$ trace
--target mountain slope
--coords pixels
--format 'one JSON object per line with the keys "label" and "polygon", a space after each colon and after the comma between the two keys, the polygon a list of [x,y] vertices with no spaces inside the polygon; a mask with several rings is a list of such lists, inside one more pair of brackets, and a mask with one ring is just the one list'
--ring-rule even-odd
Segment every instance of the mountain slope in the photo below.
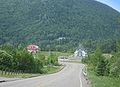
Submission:
{"label": "mountain slope", "polygon": [[0,44],[8,43],[17,44],[24,44],[35,43],[39,45],[43,48],[44,48],[48,45],[50,45],[54,50],[62,47],[66,48],[63,50],[65,50],[71,47],[75,47],[79,45],[78,44],[88,40],[98,40],[114,39],[119,38],[120,28],[120,26],[117,21],[119,14],[118,12],[107,6],[92,0],[5,0],[0,0]]}

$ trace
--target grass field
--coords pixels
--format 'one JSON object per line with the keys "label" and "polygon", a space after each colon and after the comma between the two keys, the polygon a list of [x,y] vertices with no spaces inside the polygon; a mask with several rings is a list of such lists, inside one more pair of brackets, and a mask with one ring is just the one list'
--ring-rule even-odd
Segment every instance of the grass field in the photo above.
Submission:
{"label": "grass field", "polygon": [[103,76],[100,77],[95,75],[92,71],[89,71],[87,79],[88,78],[91,82],[92,87],[120,87],[120,78],[115,78]]}
{"label": "grass field", "polygon": [[41,51],[36,54],[41,54],[47,56],[49,56],[51,52],[52,53],[53,53],[57,55],[58,56],[69,56],[73,54],[74,53],[68,53],[60,52],[56,52],[52,51],[52,52]]}

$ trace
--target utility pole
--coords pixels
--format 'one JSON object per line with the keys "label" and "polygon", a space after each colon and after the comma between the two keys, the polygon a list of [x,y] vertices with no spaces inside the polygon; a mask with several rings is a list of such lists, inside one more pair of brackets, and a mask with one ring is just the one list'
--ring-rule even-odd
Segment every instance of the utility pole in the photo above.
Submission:
{"label": "utility pole", "polygon": [[48,51],[49,53],[48,62],[50,66],[50,56],[51,54],[50,45],[47,45]]}

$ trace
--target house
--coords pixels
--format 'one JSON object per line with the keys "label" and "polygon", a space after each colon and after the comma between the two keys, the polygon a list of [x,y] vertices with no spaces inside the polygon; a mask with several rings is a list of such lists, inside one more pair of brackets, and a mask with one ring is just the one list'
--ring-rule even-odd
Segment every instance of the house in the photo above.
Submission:
{"label": "house", "polygon": [[74,53],[74,57],[77,58],[84,58],[87,54],[84,50],[80,49],[78,51],[77,49]]}
{"label": "house", "polygon": [[36,45],[32,44],[27,46],[27,51],[29,51],[31,53],[37,53],[39,51],[39,47]]}
{"label": "house", "polygon": [[67,38],[64,37],[60,37],[56,40],[60,41],[61,40],[65,40]]}

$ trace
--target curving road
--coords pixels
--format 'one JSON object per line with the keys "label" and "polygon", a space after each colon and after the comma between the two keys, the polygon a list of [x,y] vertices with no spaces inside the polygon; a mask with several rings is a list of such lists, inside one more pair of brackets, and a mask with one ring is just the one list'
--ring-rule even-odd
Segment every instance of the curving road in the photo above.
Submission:
{"label": "curving road", "polygon": [[84,85],[84,81],[82,79],[82,70],[84,66],[83,64],[75,63],[64,63],[66,66],[64,69],[57,73],[48,75],[41,76],[37,77],[31,78],[20,80],[10,82],[0,83],[0,87],[87,87],[82,85]]}

